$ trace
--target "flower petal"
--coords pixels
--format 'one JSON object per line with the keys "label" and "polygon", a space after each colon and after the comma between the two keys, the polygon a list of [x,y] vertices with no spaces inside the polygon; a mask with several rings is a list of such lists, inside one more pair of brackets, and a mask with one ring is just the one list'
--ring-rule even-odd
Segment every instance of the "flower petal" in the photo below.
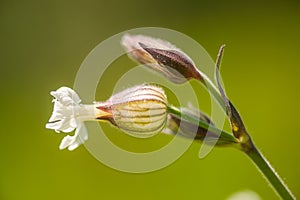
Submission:
{"label": "flower petal", "polygon": [[76,92],[69,88],[65,87],[62,87],[57,90],[50,93],[55,99],[53,100],[54,106],[53,111],[48,123],[46,125],[46,129],[52,129],[59,133],[61,131],[67,133],[71,132],[76,129],[74,136],[69,136],[64,137],[59,147],[60,149],[64,149],[68,147],[69,150],[73,150],[89,138],[88,137],[86,129],[83,123],[84,120],[92,120],[97,118],[93,114],[95,108],[90,105],[81,105],[80,103],[81,101],[79,97]]}
{"label": "flower petal", "polygon": [[69,136],[64,137],[59,147],[59,149],[63,149],[68,148],[68,150],[72,151],[77,148],[77,147],[85,142],[88,138],[87,130],[84,124],[82,122],[76,130],[75,134],[73,136],[67,135]]}

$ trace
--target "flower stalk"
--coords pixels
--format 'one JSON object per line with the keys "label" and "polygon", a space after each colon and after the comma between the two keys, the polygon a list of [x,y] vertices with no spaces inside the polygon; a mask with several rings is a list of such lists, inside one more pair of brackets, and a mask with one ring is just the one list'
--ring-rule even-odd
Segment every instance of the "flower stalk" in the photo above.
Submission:
{"label": "flower stalk", "polygon": [[239,141],[239,146],[234,146],[239,149],[243,152],[249,157],[262,173],[270,183],[273,188],[282,199],[293,200],[295,198],[287,186],[262,154],[257,148],[253,142],[250,135],[247,131],[240,115],[236,109],[227,97],[225,92],[220,82],[219,74],[219,70],[224,50],[225,45],[222,45],[219,51],[216,63],[216,69],[215,74],[219,90],[222,97],[225,109],[228,116],[230,120],[233,134]]}
{"label": "flower stalk", "polygon": [[[209,78],[196,67],[192,60],[177,48],[172,46],[166,41],[161,42],[161,46],[166,47],[166,43],[169,48],[165,48],[161,49],[156,47],[158,45],[144,44],[145,41],[153,40],[153,38],[148,39],[145,35],[140,41],[141,38],[127,36],[128,43],[122,43],[125,48],[129,51],[128,44],[135,44],[130,47],[137,47],[129,49],[134,52],[138,47],[140,52],[144,53],[139,55],[147,57],[149,62],[141,63],[162,74],[171,81],[175,83],[185,83],[191,79],[195,79],[202,83],[225,111],[230,121],[233,135],[237,142],[237,146],[234,142],[230,145],[244,152],[255,164],[270,183],[282,199],[296,199],[286,185],[272,167],[262,155],[256,147],[247,131],[240,115],[235,107],[228,98],[220,82],[219,71],[224,50],[224,45],[221,46],[217,59],[215,69],[215,76],[217,84],[217,87],[213,84]],[[173,114],[182,116],[186,120],[195,124],[197,124],[202,128],[208,128],[209,124],[205,123],[205,121],[200,121],[180,111],[175,108],[169,107],[169,111]],[[227,133],[221,131],[220,138],[227,137]],[[143,58],[134,58],[137,62]]]}
{"label": "flower stalk", "polygon": [[250,151],[245,152],[248,156],[254,163],[270,183],[273,188],[283,200],[292,200],[296,199],[292,193],[287,186],[276,172],[269,162],[267,160],[255,146],[253,146],[253,147]]}

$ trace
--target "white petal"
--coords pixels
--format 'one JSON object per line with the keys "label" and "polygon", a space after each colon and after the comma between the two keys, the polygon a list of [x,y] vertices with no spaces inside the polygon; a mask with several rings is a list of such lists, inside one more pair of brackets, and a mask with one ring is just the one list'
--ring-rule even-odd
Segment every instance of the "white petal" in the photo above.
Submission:
{"label": "white petal", "polygon": [[47,123],[46,126],[47,129],[59,130],[59,129],[61,126],[61,121],[58,121],[54,123]]}
{"label": "white petal", "polygon": [[70,121],[70,126],[74,128],[76,128],[77,127],[77,123],[75,118],[71,118]]}
{"label": "white petal", "polygon": [[71,144],[68,148],[69,151],[72,151],[77,148],[80,144],[81,143],[75,142]]}
{"label": "white petal", "polygon": [[74,130],[77,126],[74,111],[76,106],[79,106],[80,99],[76,92],[69,88],[65,87],[60,87],[57,91],[53,91],[50,93],[54,98],[55,96],[53,112],[49,120],[49,122],[51,123],[46,124],[46,128],[51,129],[53,129],[57,131],[70,132]]}
{"label": "white petal", "polygon": [[80,123],[73,137],[68,135],[69,136],[64,137],[59,147],[61,150],[67,148],[68,148],[68,150],[72,151],[77,148],[77,147],[85,142],[88,138],[88,136],[86,128],[84,124],[82,123]]}
{"label": "white petal", "polygon": [[75,139],[74,136],[66,135],[68,136],[65,136],[61,142],[60,146],[59,147],[60,150],[64,149],[69,146],[73,143],[74,143]]}
{"label": "white petal", "polygon": [[[53,100],[54,106],[53,111],[48,123],[46,124],[46,128],[55,130],[57,132],[61,131],[67,133],[71,132],[76,128],[75,136],[69,136],[64,137],[59,147],[61,149],[69,148],[67,149],[72,150],[76,148],[86,140],[87,140],[87,133],[85,128],[81,121],[77,119],[78,114],[76,109],[81,106],[81,101],[79,97],[76,92],[71,89],[67,87],[62,87],[57,90],[50,93],[55,99]],[[85,114],[84,112],[80,114]]]}
{"label": "white petal", "polygon": [[53,112],[49,120],[49,122],[51,122],[59,120],[63,118],[63,115],[62,114],[57,112]]}
{"label": "white petal", "polygon": [[60,128],[59,129],[59,130],[64,132],[67,133],[68,133],[74,130],[76,127],[74,127],[70,126],[70,118],[65,118],[61,120],[62,122],[62,124]]}
{"label": "white petal", "polygon": [[85,125],[84,124],[83,122],[81,126],[81,127],[79,131],[80,131],[79,136],[79,137],[82,142],[82,143],[88,139],[88,133]]}

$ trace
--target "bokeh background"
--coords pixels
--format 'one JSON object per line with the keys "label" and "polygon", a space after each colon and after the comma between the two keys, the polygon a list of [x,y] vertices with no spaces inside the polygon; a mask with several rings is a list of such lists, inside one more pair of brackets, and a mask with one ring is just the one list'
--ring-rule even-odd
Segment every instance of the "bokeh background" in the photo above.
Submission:
{"label": "bokeh background", "polygon": [[[77,71],[84,58],[96,45],[110,36],[119,32],[138,27],[155,26],[173,29],[188,35],[199,42],[214,58],[220,45],[224,43],[227,45],[222,67],[222,76],[225,83],[228,95],[241,112],[245,122],[257,145],[289,186],[296,196],[300,197],[299,121],[300,69],[299,63],[300,5],[298,1],[119,1],[16,1],[0,0],[0,72],[1,104],[0,187],[0,199],[6,200],[29,199],[219,199],[225,199],[233,193],[245,189],[254,191],[263,199],[278,199],[265,180],[246,156],[236,150],[228,148],[216,148],[203,160],[198,159],[199,143],[194,142],[190,149],[178,160],[170,166],[161,170],[146,174],[128,174],[110,169],[93,158],[83,146],[72,152],[58,150],[58,146],[64,134],[57,134],[44,128],[52,110],[51,98],[49,92],[63,85],[72,87]],[[120,65],[119,69],[108,70],[106,78],[102,80],[101,91],[97,91],[97,98],[103,100],[110,96],[114,82],[108,79],[119,76],[134,63],[127,59],[121,58],[115,65]],[[111,138],[122,146],[135,139],[123,136],[121,132],[105,124],[105,128],[110,130]],[[209,113],[209,103],[201,106]],[[168,141],[168,136],[163,136],[161,143]],[[209,98],[203,89],[203,98]],[[137,151],[146,147],[137,145]],[[201,88],[198,84],[192,83],[195,88]]]}

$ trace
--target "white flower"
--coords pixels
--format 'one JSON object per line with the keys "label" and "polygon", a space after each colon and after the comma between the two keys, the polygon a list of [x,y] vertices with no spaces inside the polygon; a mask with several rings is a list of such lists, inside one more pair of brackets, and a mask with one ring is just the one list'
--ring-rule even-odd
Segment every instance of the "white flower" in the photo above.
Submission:
{"label": "white flower", "polygon": [[46,128],[54,130],[59,133],[61,131],[67,133],[71,132],[76,129],[74,136],[69,136],[64,137],[59,147],[61,149],[67,148],[72,151],[87,140],[88,136],[84,121],[94,121],[99,120],[104,121],[108,121],[125,132],[134,136],[145,137],[151,136],[161,131],[165,125],[167,114],[167,100],[163,90],[158,87],[150,85],[140,85],[135,87],[129,88],[119,93],[114,95],[105,102],[95,102],[89,105],[82,104],[80,99],[76,92],[71,89],[66,87],[62,87],[57,90],[50,93],[54,98],[54,107],[52,115],[46,125]]}
{"label": "white flower", "polygon": [[53,100],[54,104],[54,107],[52,115],[49,120],[50,121],[46,124],[46,128],[54,130],[59,133],[61,131],[67,133],[71,132],[76,129],[74,136],[69,136],[64,137],[59,147],[61,149],[67,148],[71,151],[78,147],[79,145],[83,143],[88,139],[88,135],[83,121],[89,117],[94,118],[94,111],[92,106],[84,106],[80,104],[81,100],[75,91],[67,87],[62,87],[57,90],[50,93],[55,99]]}

